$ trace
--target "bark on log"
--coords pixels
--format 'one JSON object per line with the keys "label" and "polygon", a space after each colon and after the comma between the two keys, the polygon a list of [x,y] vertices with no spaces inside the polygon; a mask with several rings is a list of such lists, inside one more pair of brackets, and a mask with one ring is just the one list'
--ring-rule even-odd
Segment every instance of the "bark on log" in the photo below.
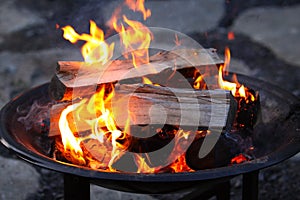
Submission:
{"label": "bark on log", "polygon": [[[225,127],[230,128],[234,120],[236,112],[236,102],[229,91],[221,90],[199,90],[176,88],[171,88],[173,89],[158,86],[139,84],[125,84],[116,86],[115,93],[110,105],[116,122],[119,127],[124,127],[129,116],[131,125],[164,124],[197,127]],[[54,105],[51,110],[51,115],[50,136],[60,134],[57,127],[58,119],[62,110],[72,103],[64,103],[62,104]],[[78,132],[86,130],[80,129]]]}
{"label": "bark on log", "polygon": [[150,57],[150,61],[147,65],[136,68],[132,65],[132,61],[128,60],[115,60],[104,66],[100,66],[98,63],[90,64],[82,62],[67,62],[59,61],[56,74],[52,80],[49,88],[50,96],[57,101],[71,100],[74,97],[71,95],[76,94],[74,98],[93,93],[100,84],[116,82],[121,80],[149,75],[153,74],[157,74],[167,69],[174,69],[179,70],[185,68],[187,68],[221,64],[224,62],[219,59],[214,49],[179,49],[169,52],[161,52]]}

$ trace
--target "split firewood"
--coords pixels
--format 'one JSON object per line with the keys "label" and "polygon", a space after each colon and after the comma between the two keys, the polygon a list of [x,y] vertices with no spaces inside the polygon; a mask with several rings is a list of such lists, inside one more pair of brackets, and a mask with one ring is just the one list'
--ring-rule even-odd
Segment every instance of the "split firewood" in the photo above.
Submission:
{"label": "split firewood", "polygon": [[115,60],[103,66],[98,63],[89,64],[84,62],[78,62],[62,61],[58,62],[58,65],[56,73],[52,79],[49,89],[50,96],[57,101],[63,101],[72,99],[94,93],[98,86],[105,83],[111,83],[127,79],[146,76],[146,75],[157,74],[165,70],[170,69],[180,70],[186,68],[216,65],[222,64],[224,62],[219,59],[214,49],[179,49],[169,52],[161,52],[150,57],[149,63],[137,68],[134,67],[131,60]]}
{"label": "split firewood", "polygon": [[[114,96],[111,101],[109,106],[118,127],[123,127],[126,125],[128,117],[130,120],[130,125],[168,124],[172,125],[196,127],[231,127],[235,117],[236,111],[236,102],[229,91],[221,90],[198,90],[183,88],[169,88],[158,86],[139,84],[124,84],[116,86]],[[71,102],[66,102],[55,105],[51,108],[51,115],[50,136],[59,135],[58,122],[59,117],[62,111],[66,106],[71,105]],[[85,124],[80,124],[80,129],[75,132],[81,132],[91,128]]]}

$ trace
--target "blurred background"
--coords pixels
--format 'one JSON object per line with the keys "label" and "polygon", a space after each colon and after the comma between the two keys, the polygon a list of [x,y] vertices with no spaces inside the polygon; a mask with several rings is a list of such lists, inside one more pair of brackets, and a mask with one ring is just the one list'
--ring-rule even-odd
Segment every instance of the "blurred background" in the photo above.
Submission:
{"label": "blurred background", "polygon": [[[216,48],[219,55],[223,56],[225,47],[230,47],[232,60],[229,70],[264,80],[287,90],[300,98],[300,22],[299,18],[300,8],[300,0],[184,0],[146,0],[146,8],[151,9],[152,15],[146,22],[146,26],[163,27],[179,31],[193,38],[206,48]],[[106,21],[110,18],[113,11],[123,1],[87,0],[1,0],[0,11],[0,108],[11,99],[25,90],[50,80],[54,73],[57,60],[82,60],[79,45],[72,45],[62,38],[62,31],[58,28],[67,25],[72,25],[78,33],[88,32],[90,18],[107,33]],[[61,174],[35,167],[20,160],[0,145],[0,199],[6,200],[11,199],[29,200],[36,199],[63,199],[63,180]],[[300,158],[299,154],[276,166],[263,170],[260,174],[259,199],[300,199]],[[156,195],[152,196],[128,194],[104,189],[96,186],[92,186],[92,199],[176,199],[181,195]],[[241,178],[237,177],[232,182],[232,199],[240,199],[241,187]],[[142,19],[141,15],[133,15],[138,19]]]}

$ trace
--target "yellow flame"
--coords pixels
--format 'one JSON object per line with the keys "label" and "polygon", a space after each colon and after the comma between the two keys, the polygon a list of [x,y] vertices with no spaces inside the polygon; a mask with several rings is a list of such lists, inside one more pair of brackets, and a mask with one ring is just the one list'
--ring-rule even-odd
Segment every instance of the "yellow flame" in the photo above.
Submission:
{"label": "yellow flame", "polygon": [[62,27],[63,33],[64,31],[63,36],[67,41],[68,39],[71,43],[75,43],[80,40],[87,42],[82,46],[81,52],[85,62],[89,63],[98,62],[102,64],[104,64],[108,62],[111,58],[113,54],[114,44],[114,43],[110,44],[110,45],[105,42],[104,37],[104,31],[97,27],[96,23],[94,21],[90,20],[90,34],[85,34],[85,33],[80,35],[75,31],[73,27],[69,26]]}
{"label": "yellow flame", "polygon": [[226,47],[225,50],[225,59],[224,64],[220,65],[218,76],[218,81],[219,87],[226,90],[230,90],[233,96],[238,97],[242,97],[248,101],[249,96],[251,101],[255,101],[255,96],[245,87],[239,83],[235,74],[233,76],[233,82],[230,82],[223,79],[223,74],[226,73],[224,74],[228,73],[228,68],[230,64],[230,60],[231,56],[230,51],[228,47]]}
{"label": "yellow flame", "polygon": [[142,77],[143,83],[146,84],[152,85],[153,84],[151,80],[150,79],[146,77]]}
{"label": "yellow flame", "polygon": [[145,20],[149,17],[151,16],[151,12],[150,9],[145,9],[144,2],[144,0],[125,0],[125,4],[132,10],[136,12],[137,11],[141,12],[143,15],[143,19]]}
{"label": "yellow flame", "polygon": [[[135,154],[135,161],[138,168],[137,171],[137,173],[154,173],[156,169],[155,167],[150,167],[147,163],[145,159],[145,158],[138,154]],[[147,155],[148,154],[144,155],[147,156]]]}
{"label": "yellow flame", "polygon": [[78,154],[81,156],[83,156],[83,154],[82,150],[80,146],[80,142],[74,135],[71,129],[70,128],[69,123],[67,119],[67,115],[75,110],[85,102],[83,100],[82,102],[73,104],[69,106],[65,109],[63,110],[59,119],[59,127],[61,135],[63,145],[64,145],[65,150],[69,149],[70,150],[74,150],[76,154]]}
{"label": "yellow flame", "polygon": [[118,26],[115,21],[114,23],[114,27],[116,31],[120,34],[120,38],[122,45],[123,43],[124,51],[124,57],[128,59],[129,57],[127,52],[129,52],[131,56],[133,64],[135,67],[139,67],[140,65],[149,63],[149,57],[148,48],[149,48],[152,37],[150,30],[141,23],[137,21],[131,20],[129,20],[124,14],[123,19],[124,21],[127,25],[126,29],[122,22],[120,26]]}

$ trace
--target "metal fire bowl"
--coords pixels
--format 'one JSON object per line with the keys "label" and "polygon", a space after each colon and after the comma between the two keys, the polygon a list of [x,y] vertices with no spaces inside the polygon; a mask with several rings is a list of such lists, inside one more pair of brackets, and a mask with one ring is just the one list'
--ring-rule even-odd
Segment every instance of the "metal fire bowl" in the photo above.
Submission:
{"label": "metal fire bowl", "polygon": [[256,126],[252,137],[255,148],[255,159],[251,161],[240,164],[210,169],[201,170],[191,173],[172,173],[150,174],[118,173],[102,172],[62,162],[58,162],[47,156],[43,143],[40,143],[40,133],[35,133],[31,131],[26,131],[24,125],[17,120],[21,116],[17,111],[17,107],[30,107],[35,100],[47,104],[50,100],[48,93],[48,83],[34,88],[15,98],[3,107],[0,114],[0,140],[6,147],[14,152],[20,157],[26,161],[38,166],[64,173],[78,176],[86,179],[90,182],[107,188],[130,192],[147,193],[163,193],[188,188],[192,186],[199,185],[207,186],[211,183],[228,180],[234,176],[246,173],[250,173],[271,166],[291,157],[300,151],[300,100],[288,92],[262,81],[244,76],[238,75],[239,81],[249,87],[259,92],[261,103],[261,116]]}

